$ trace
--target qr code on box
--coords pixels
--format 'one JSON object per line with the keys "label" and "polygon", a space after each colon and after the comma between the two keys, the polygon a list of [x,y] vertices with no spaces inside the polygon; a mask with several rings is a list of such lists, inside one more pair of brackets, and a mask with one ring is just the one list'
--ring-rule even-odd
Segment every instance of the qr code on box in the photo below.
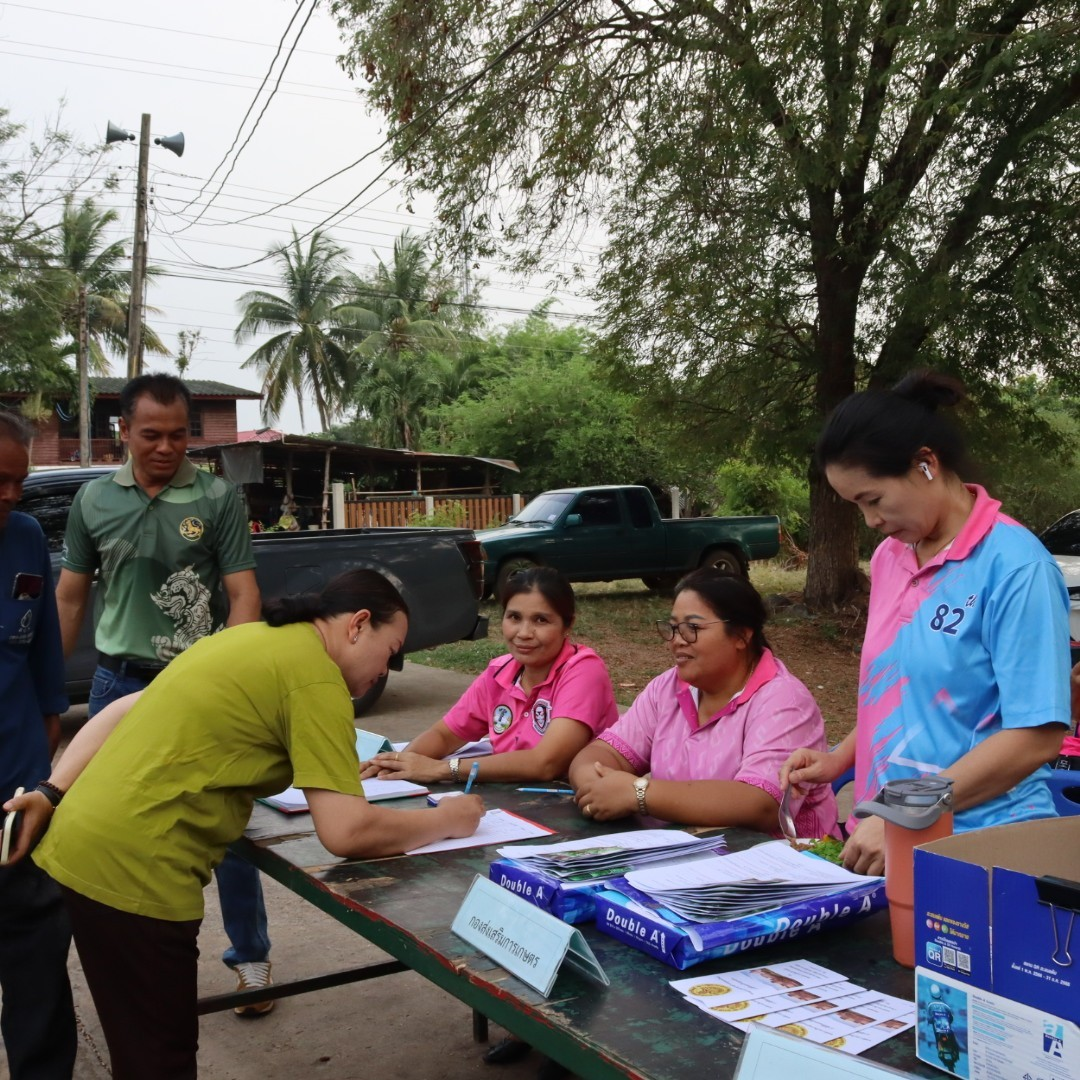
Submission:
{"label": "qr code on box", "polygon": [[949,945],[942,948],[942,958],[943,966],[948,969],[956,970],[957,964],[957,950]]}
{"label": "qr code on box", "polygon": [[960,972],[971,975],[971,955],[965,952],[957,951],[957,968]]}

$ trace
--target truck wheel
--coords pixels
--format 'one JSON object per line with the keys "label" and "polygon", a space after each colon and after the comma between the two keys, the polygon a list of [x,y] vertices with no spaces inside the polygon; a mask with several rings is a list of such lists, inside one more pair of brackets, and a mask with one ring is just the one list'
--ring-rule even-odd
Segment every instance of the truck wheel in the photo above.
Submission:
{"label": "truck wheel", "polygon": [[370,711],[382,695],[388,680],[388,675],[383,675],[362,697],[353,699],[354,711],[354,717],[359,717]]}
{"label": "truck wheel", "polygon": [[650,591],[666,593],[672,590],[681,578],[682,574],[659,574],[642,577],[642,582]]}
{"label": "truck wheel", "polygon": [[532,569],[540,564],[528,558],[521,556],[512,556],[503,562],[500,566],[497,574],[495,591],[496,597],[500,597],[509,577],[517,571]]}
{"label": "truck wheel", "polygon": [[726,549],[717,549],[706,553],[700,564],[700,568],[712,567],[724,573],[748,578],[748,572],[742,561],[736,553]]}

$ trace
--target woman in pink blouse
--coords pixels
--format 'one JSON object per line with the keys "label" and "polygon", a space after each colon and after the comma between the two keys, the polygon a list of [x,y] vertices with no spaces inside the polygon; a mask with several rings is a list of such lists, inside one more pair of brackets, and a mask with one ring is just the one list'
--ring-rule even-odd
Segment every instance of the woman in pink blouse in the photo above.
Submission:
{"label": "woman in pink blouse", "polygon": [[[375,757],[361,775],[429,782],[464,780],[472,766],[478,762],[477,782],[548,780],[564,777],[575,754],[617,719],[618,713],[606,665],[592,649],[571,643],[570,635],[575,616],[575,596],[564,576],[550,568],[538,567],[512,575],[502,594],[502,631],[510,652],[493,660],[444,718],[413,740],[402,753],[385,752]],[[490,736],[494,752],[491,757],[458,759],[451,755],[467,742]]]}
{"label": "woman in pink blouse", "polygon": [[[708,568],[689,573],[677,585],[670,619],[657,624],[675,665],[647,685],[626,714],[574,757],[569,778],[584,816],[610,821],[635,813],[686,824],[740,826],[778,835],[779,769],[791,751],[806,744],[826,749],[824,723],[811,692],[770,652],[763,631],[767,613],[761,597],[748,581]],[[839,836],[835,800],[828,785],[815,788],[791,808],[798,835],[808,837]]]}

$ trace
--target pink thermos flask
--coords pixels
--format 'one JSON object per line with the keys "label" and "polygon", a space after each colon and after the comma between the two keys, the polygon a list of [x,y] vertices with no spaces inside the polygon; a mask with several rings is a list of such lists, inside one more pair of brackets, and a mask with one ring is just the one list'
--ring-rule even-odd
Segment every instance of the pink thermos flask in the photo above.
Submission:
{"label": "pink thermos flask", "polygon": [[952,779],[941,776],[888,781],[873,800],[860,802],[853,810],[855,817],[880,816],[885,822],[885,864],[886,894],[889,906],[894,959],[908,968],[915,967],[914,940],[913,849],[917,846],[951,835],[953,830],[952,795]]}

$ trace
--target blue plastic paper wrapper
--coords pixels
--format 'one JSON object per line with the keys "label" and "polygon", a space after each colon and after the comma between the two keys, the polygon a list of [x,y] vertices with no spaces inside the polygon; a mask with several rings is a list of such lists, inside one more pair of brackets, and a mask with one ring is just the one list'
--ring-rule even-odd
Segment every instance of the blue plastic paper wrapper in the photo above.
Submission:
{"label": "blue plastic paper wrapper", "polygon": [[680,970],[707,960],[728,957],[742,952],[849,924],[887,906],[884,881],[877,879],[825,897],[800,901],[737,919],[703,923],[683,919],[634,888],[623,877],[609,880],[593,897],[597,929]]}
{"label": "blue plastic paper wrapper", "polygon": [[570,883],[564,882],[554,876],[512,859],[501,859],[492,863],[489,870],[489,879],[566,923],[574,924],[592,921],[595,915],[595,896],[609,882],[605,881]]}

